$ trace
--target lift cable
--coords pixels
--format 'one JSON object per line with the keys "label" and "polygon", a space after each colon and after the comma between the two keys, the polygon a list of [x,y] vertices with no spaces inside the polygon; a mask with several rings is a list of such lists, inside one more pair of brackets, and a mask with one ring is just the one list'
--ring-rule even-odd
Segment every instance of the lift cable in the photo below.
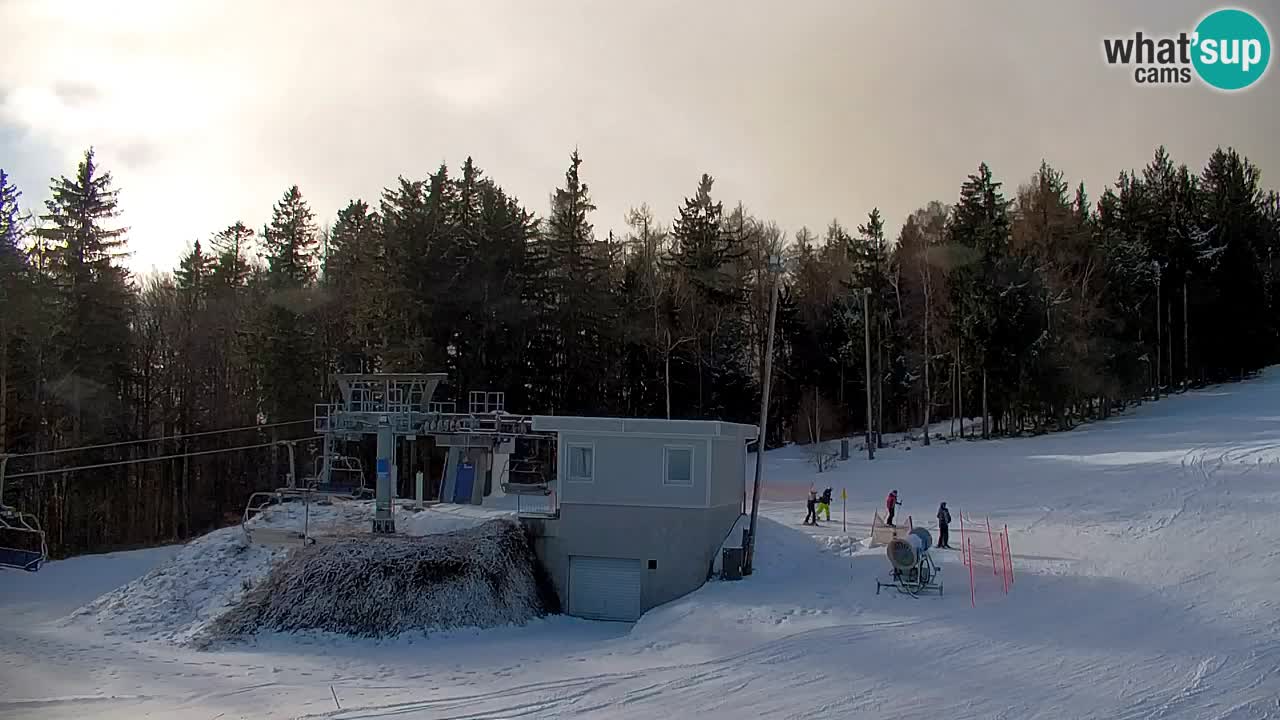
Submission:
{"label": "lift cable", "polygon": [[323,434],[311,437],[218,449],[182,453],[153,457],[139,458],[63,468],[59,468],[26,472],[7,476],[6,479],[13,480],[55,474],[112,467],[133,464],[176,459],[221,453],[270,447],[275,445],[288,443],[313,441],[323,439]]}
{"label": "lift cable", "polygon": [[312,418],[297,420],[214,430],[168,436],[148,438],[92,445],[54,449],[50,450],[10,454],[11,459],[51,455],[138,444],[169,441],[236,432],[270,428],[314,422]]}

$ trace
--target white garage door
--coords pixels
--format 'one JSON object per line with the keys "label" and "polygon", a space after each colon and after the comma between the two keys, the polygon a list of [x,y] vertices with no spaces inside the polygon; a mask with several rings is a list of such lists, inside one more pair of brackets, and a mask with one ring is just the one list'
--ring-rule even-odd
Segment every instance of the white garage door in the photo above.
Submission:
{"label": "white garage door", "polygon": [[640,615],[641,575],[641,562],[635,559],[604,558],[583,556],[571,556],[569,576],[569,615],[590,619],[618,621],[636,621]]}

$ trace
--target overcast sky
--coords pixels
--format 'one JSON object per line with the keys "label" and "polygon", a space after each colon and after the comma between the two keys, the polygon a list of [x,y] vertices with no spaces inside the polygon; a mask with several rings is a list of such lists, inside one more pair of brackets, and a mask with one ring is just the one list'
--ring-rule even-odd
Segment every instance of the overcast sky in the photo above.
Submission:
{"label": "overcast sky", "polygon": [[[704,171],[716,177],[715,195],[793,231],[805,224],[818,232],[836,217],[853,228],[877,205],[895,231],[905,214],[933,199],[954,203],[961,181],[984,159],[1011,190],[1047,159],[1097,196],[1121,169],[1141,167],[1162,142],[1177,160],[1199,168],[1216,145],[1233,145],[1261,166],[1267,186],[1280,187],[1280,78],[1275,67],[1252,90],[1230,95],[1195,86],[1136,87],[1130,71],[1104,65],[1102,37],[1187,30],[1216,4],[1199,2],[875,2],[869,0],[565,2],[558,0],[437,2],[293,0],[0,0],[0,160],[33,208],[43,204],[51,175],[71,173],[89,144],[117,180],[136,271],[171,267],[189,245],[239,219],[260,228],[286,187],[296,182],[323,223],[354,196],[372,201],[399,175],[422,179],[443,161],[455,168],[468,156],[531,209],[542,215],[576,145],[598,209],[593,219],[599,233],[624,230],[625,210],[646,201],[667,222]],[[1235,3],[1260,15],[1276,41],[1280,10],[1275,0]]]}

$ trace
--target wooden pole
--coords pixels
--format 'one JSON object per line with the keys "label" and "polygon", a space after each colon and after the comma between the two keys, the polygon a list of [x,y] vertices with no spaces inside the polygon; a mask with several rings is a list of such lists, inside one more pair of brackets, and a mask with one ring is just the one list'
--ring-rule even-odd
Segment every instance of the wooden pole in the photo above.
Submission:
{"label": "wooden pole", "polygon": [[767,427],[776,316],[778,293],[781,271],[781,259],[775,256],[771,263],[775,272],[770,304],[767,339],[767,345],[762,383],[761,416],[757,447],[757,453],[752,498],[752,504],[748,536],[748,545],[744,553],[743,574],[750,575],[753,570],[753,560],[756,535],[763,457],[767,435]]}
{"label": "wooden pole", "polygon": [[1184,274],[1183,291],[1183,302],[1182,315],[1183,313],[1184,355],[1183,382],[1184,387],[1190,385],[1189,341],[1188,295],[1188,285],[1185,272]]}
{"label": "wooden pole", "polygon": [[1157,336],[1156,345],[1155,386],[1155,399],[1159,400],[1161,396],[1162,362],[1162,348],[1161,307],[1161,269],[1158,263],[1155,265],[1156,271],[1156,332]]}
{"label": "wooden pole", "polygon": [[864,343],[866,390],[866,421],[867,427],[866,440],[868,459],[873,461],[875,445],[873,441],[872,420],[872,400],[870,340],[869,308],[871,291],[869,287],[864,289]]}

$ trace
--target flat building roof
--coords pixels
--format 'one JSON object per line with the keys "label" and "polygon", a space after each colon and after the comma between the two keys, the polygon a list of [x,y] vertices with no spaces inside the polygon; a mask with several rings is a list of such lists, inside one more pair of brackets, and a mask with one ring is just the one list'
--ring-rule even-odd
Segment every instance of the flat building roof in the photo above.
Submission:
{"label": "flat building roof", "polygon": [[533,431],[568,432],[583,434],[616,435],[621,434],[643,436],[733,437],[748,441],[756,439],[758,435],[758,427],[754,425],[716,421],[571,416],[533,415],[532,426]]}

